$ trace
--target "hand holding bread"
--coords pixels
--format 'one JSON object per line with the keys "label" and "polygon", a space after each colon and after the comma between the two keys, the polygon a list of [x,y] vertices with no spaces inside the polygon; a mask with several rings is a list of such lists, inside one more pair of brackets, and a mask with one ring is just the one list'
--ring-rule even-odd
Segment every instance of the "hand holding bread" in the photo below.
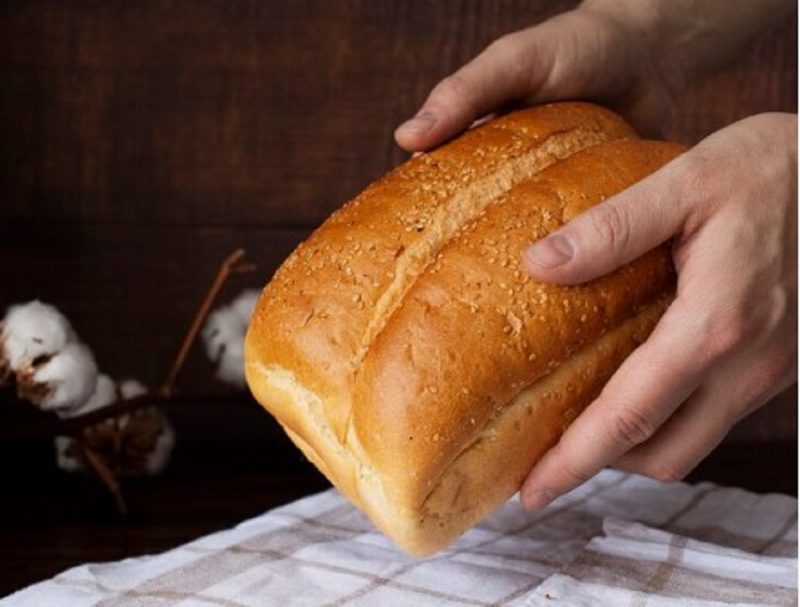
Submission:
{"label": "hand holding bread", "polygon": [[[770,113],[746,119],[713,135],[688,152],[676,144],[642,140],[618,117],[600,107],[582,103],[557,103],[512,113],[482,124],[429,153],[417,156],[375,183],[336,213],[289,257],[262,294],[246,339],[246,376],[254,395],[281,423],[291,438],[334,484],[405,550],[426,555],[448,544],[521,487],[523,503],[537,509],[611,464],[669,481],[681,478],[720,441],[736,421],[796,380],[796,116]],[[621,0],[595,0],[546,23],[503,38],[434,89],[420,112],[396,131],[397,142],[412,151],[435,147],[503,104],[588,97],[606,100],[648,133],[657,131],[659,120],[683,87],[730,56],[789,2],[705,2],[706,17],[728,20],[710,36],[695,30],[694,3],[647,0],[618,11]]]}
{"label": "hand holding bread", "polygon": [[681,480],[718,445],[734,424],[797,381],[797,270],[796,115],[773,113],[749,117],[714,134],[660,170],[620,194],[596,206],[532,247],[526,255],[526,269],[537,279],[556,284],[578,284],[603,276],[670,238],[678,278],[676,298],[648,340],[626,360],[599,396],[534,469],[524,485],[523,500],[530,508],[539,508],[609,465],[668,481]]}
{"label": "hand holding bread", "polygon": [[[618,197],[599,205],[533,249],[525,268],[541,281],[574,285],[603,275],[672,237],[679,276],[678,298],[652,338],[621,368],[599,398],[534,470],[526,482],[522,498],[531,508],[540,507],[609,464],[668,480],[680,479],[720,442],[734,423],[795,381],[796,337],[796,115],[763,114],[746,119],[707,138],[698,147]],[[643,133],[658,133],[673,103],[687,87],[733,59],[750,40],[797,5],[787,0],[756,2],[715,0],[699,4],[685,0],[586,0],[576,9],[497,40],[472,61],[434,87],[419,112],[396,131],[397,142],[408,150],[424,150],[441,143],[500,106],[577,98],[599,99],[621,113]]]}
{"label": "hand holding bread", "polygon": [[534,464],[591,401],[627,355],[644,341],[673,296],[674,275],[667,245],[659,247],[608,276],[581,286],[557,286],[532,279],[523,269],[523,254],[531,241],[542,238],[601,201],[615,195],[678,156],[684,148],[674,144],[640,140],[622,120],[607,110],[589,104],[561,103],[519,111],[487,123],[428,154],[413,158],[375,183],[333,215],[289,257],[260,296],[245,343],[247,381],[256,398],[275,415],[292,439],[335,485],[403,548],[422,555],[443,547],[514,493]]}

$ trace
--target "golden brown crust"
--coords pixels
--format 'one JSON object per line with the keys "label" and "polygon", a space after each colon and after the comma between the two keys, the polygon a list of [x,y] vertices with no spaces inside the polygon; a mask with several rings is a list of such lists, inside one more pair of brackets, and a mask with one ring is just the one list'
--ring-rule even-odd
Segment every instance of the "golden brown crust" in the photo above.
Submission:
{"label": "golden brown crust", "polygon": [[357,375],[353,407],[355,431],[371,460],[406,496],[422,500],[452,459],[495,412],[501,410],[518,392],[569,358],[572,353],[621,323],[634,311],[672,288],[671,260],[665,247],[654,250],[620,271],[584,285],[567,287],[534,282],[519,266],[524,248],[562,224],[564,215],[619,192],[676,156],[679,146],[632,139],[602,144],[576,154],[519,185],[500,198],[438,253],[435,262],[419,277],[372,346]]}
{"label": "golden brown crust", "polygon": [[328,219],[319,230],[293,252],[268,285],[254,317],[251,330],[263,361],[279,362],[294,370],[303,383],[324,395],[327,414],[339,437],[344,439],[350,415],[350,379],[373,334],[379,332],[384,318],[389,316],[395,299],[402,295],[403,280],[428,259],[428,249],[447,236],[445,229],[453,218],[460,221],[510,188],[514,183],[536,174],[539,170],[583,148],[607,140],[634,135],[628,126],[611,112],[589,104],[567,103],[540,107],[512,114],[473,130],[433,152],[408,161],[372,185]]}
{"label": "golden brown crust", "polygon": [[[246,338],[246,374],[256,398],[274,414],[308,457],[385,531],[409,551],[425,554],[446,544],[514,491],[522,476],[601,386],[630,350],[650,331],[674,282],[668,251],[662,247],[605,278],[577,287],[546,286],[527,277],[518,264],[524,247],[590,206],[634,183],[681,152],[680,146],[638,140],[620,119],[596,106],[569,103],[544,106],[511,114],[474,130],[433,152],[400,166],[340,210],[292,254],[263,292]],[[525,394],[540,401],[524,419],[515,417]],[[553,403],[541,397],[543,386],[560,396]],[[521,445],[520,427],[533,444]],[[509,463],[508,448],[522,453]],[[484,438],[493,431],[491,446]]]}

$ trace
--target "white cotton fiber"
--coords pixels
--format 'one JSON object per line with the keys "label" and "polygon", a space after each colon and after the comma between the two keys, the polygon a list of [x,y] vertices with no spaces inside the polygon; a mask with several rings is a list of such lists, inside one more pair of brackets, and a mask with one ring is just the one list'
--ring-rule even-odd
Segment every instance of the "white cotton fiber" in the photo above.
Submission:
{"label": "white cotton fiber", "polygon": [[139,381],[135,379],[125,379],[119,381],[119,390],[122,400],[129,400],[146,394],[148,391],[147,387]]}
{"label": "white cotton fiber", "polygon": [[3,328],[0,340],[4,356],[11,370],[16,371],[31,366],[35,359],[45,356],[52,356],[61,350],[67,343],[76,341],[76,336],[67,318],[54,307],[36,300],[27,303],[10,306],[3,320]]}
{"label": "white cotton fiber", "polygon": [[75,443],[73,438],[65,436],[56,436],[54,442],[56,457],[56,463],[59,468],[68,472],[77,472],[85,470],[84,464],[71,453]]}
{"label": "white cotton fiber", "polygon": [[95,390],[97,382],[97,367],[91,352],[88,347],[80,343],[75,342],[67,344],[47,362],[36,368],[31,379],[38,384],[43,384],[47,386],[46,395],[37,403],[43,410],[51,410],[62,416],[69,415],[71,411],[81,407],[91,396]]}
{"label": "white cotton fiber", "polygon": [[148,475],[153,476],[158,475],[165,467],[169,460],[175,444],[175,432],[172,426],[165,416],[162,415],[163,425],[162,430],[157,439],[153,450],[148,455],[145,462],[145,470]]}
{"label": "white cotton fiber", "polygon": [[[103,373],[97,377],[97,385],[93,394],[83,406],[69,413],[69,418],[103,408],[120,400],[128,400],[147,393],[147,388],[138,380],[129,378],[116,383],[113,379]],[[145,463],[146,472],[151,475],[159,473],[167,463],[175,440],[173,429],[163,414],[159,413],[163,418],[163,428],[151,453],[147,455]],[[54,443],[57,467],[68,472],[86,471],[86,465],[75,449],[75,438],[64,436],[56,436]],[[116,417],[118,427],[124,430],[130,419],[130,414],[126,413]],[[99,422],[94,428],[110,423],[113,417]]]}
{"label": "white cotton fiber", "polygon": [[230,306],[245,324],[245,328],[249,323],[260,295],[260,291],[256,289],[249,289],[242,292],[230,305]]}
{"label": "white cotton fiber", "polygon": [[104,374],[100,374],[97,378],[97,383],[93,394],[82,406],[70,413],[71,416],[84,414],[112,404],[118,400],[117,387],[116,383],[108,376]]}
{"label": "white cotton fiber", "polygon": [[245,290],[233,302],[214,311],[209,316],[202,334],[207,354],[210,359],[217,364],[216,376],[221,380],[241,388],[245,386],[244,367],[244,337],[260,293],[258,290]]}

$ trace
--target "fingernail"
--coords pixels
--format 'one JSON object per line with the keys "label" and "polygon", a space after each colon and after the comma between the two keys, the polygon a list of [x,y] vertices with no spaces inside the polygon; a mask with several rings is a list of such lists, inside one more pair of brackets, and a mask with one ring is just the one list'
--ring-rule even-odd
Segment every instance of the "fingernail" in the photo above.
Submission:
{"label": "fingernail", "polygon": [[545,490],[532,491],[532,492],[524,494],[522,498],[522,504],[525,509],[529,511],[536,511],[545,507],[553,501],[557,496],[553,491],[545,489]]}
{"label": "fingernail", "polygon": [[436,118],[434,114],[428,111],[422,111],[411,119],[402,124],[397,130],[400,131],[417,134],[426,132],[431,129],[436,122]]}
{"label": "fingernail", "polygon": [[525,254],[526,258],[533,264],[547,269],[551,269],[562,265],[572,259],[574,252],[573,248],[569,240],[563,235],[557,234],[548,237],[540,241],[529,247]]}

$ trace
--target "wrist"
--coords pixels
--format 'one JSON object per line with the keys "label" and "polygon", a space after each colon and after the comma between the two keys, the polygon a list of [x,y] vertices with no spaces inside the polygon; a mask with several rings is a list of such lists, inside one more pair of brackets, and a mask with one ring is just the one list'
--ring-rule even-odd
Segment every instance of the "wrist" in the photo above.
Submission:
{"label": "wrist", "polygon": [[638,32],[645,40],[644,46],[659,77],[671,93],[678,95],[689,86],[728,64],[760,33],[794,9],[795,3],[788,0],[708,0],[699,3],[694,0],[585,0],[578,9],[612,18]]}
{"label": "wrist", "polygon": [[639,65],[638,81],[656,80],[660,82],[668,96],[673,100],[680,96],[690,83],[691,77],[684,68],[682,63],[673,51],[674,47],[670,40],[675,28],[669,5],[659,0],[584,0],[577,10],[594,18],[613,22],[626,40],[627,51],[637,58]]}

